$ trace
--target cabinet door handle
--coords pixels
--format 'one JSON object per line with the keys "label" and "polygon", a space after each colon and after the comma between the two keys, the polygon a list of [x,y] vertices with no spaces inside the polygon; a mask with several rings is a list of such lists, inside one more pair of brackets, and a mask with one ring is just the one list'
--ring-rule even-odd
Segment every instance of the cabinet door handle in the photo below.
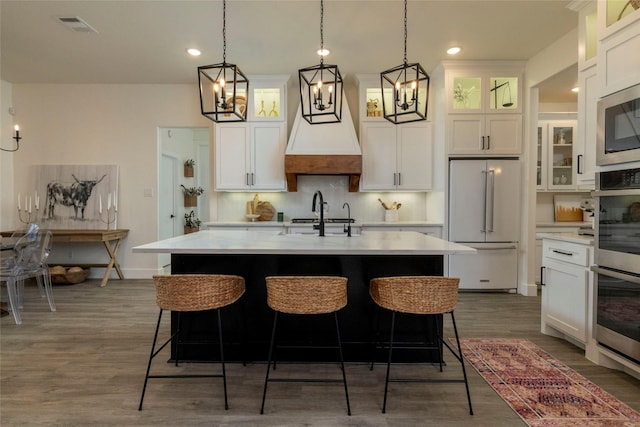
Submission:
{"label": "cabinet door handle", "polygon": [[568,256],[572,256],[574,255],[570,252],[563,251],[554,249],[552,252],[562,255]]}
{"label": "cabinet door handle", "polygon": [[484,150],[485,148],[485,136],[482,136],[481,139],[481,149]]}
{"label": "cabinet door handle", "polygon": [[546,286],[546,284],[544,282],[544,272],[546,267],[542,266],[540,268],[541,286]]}
{"label": "cabinet door handle", "polygon": [[490,136],[487,136],[487,150],[491,149],[490,148]]}
{"label": "cabinet door handle", "polygon": [[253,173],[251,173],[251,185],[254,186],[255,184],[255,174]]}
{"label": "cabinet door handle", "polygon": [[583,174],[582,165],[583,154],[578,154],[577,159],[577,174]]}
{"label": "cabinet door handle", "polygon": [[245,181],[247,186],[250,186],[249,175],[249,173],[245,173]]}
{"label": "cabinet door handle", "polygon": [[402,184],[401,177],[401,173],[397,173],[398,179],[398,186],[401,186]]}
{"label": "cabinet door handle", "polygon": [[393,175],[393,185],[396,186],[397,184],[397,173],[394,172]]}

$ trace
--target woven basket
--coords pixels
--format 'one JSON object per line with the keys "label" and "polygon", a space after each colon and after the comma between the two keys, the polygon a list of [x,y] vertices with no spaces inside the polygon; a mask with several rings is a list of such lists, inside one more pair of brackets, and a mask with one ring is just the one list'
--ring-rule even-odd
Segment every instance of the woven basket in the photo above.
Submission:
{"label": "woven basket", "polygon": [[267,294],[267,303],[272,309],[283,313],[296,314],[320,314],[336,312],[347,305],[347,278],[332,276],[271,276],[266,278]]}
{"label": "woven basket", "polygon": [[85,281],[91,271],[88,268],[81,271],[73,272],[67,272],[64,274],[51,274],[51,282],[57,284],[77,284]]}
{"label": "woven basket", "polygon": [[232,304],[240,298],[245,291],[245,283],[243,278],[239,276],[229,275],[203,274],[185,275],[161,275],[153,276],[156,289],[156,301],[158,306],[165,310],[186,312],[207,310],[219,308]]}
{"label": "woven basket", "polygon": [[439,314],[451,312],[456,308],[459,282],[459,278],[452,278],[436,276],[399,276],[395,277],[377,278],[371,280],[370,287],[370,294],[372,298],[379,306],[393,311],[414,314]]}

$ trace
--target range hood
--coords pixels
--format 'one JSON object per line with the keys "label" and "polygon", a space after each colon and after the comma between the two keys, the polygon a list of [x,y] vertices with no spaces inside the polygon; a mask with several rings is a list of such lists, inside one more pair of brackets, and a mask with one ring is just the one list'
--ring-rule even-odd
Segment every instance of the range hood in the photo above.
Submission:
{"label": "range hood", "polygon": [[349,192],[358,192],[362,166],[362,157],[353,122],[345,95],[343,92],[342,121],[338,123],[310,124],[302,118],[301,107],[299,107],[285,153],[285,173],[287,181],[288,191],[297,192],[297,176],[302,175],[334,175],[349,176]]}

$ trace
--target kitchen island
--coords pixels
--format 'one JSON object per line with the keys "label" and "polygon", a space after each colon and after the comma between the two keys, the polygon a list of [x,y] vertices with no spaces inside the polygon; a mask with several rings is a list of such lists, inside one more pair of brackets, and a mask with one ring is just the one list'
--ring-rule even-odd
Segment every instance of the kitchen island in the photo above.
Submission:
{"label": "kitchen island", "polygon": [[[370,300],[368,289],[370,279],[376,277],[402,275],[442,275],[444,271],[444,256],[451,254],[473,254],[474,249],[415,232],[368,231],[357,236],[331,235],[323,237],[301,234],[285,234],[273,231],[241,230],[206,230],[139,246],[133,248],[133,253],[171,253],[171,273],[235,274],[244,277],[246,284],[246,293],[238,304],[224,309],[225,355],[232,360],[266,360],[273,311],[266,304],[265,277],[271,275],[340,275],[348,278],[348,304],[340,313],[342,335],[346,361],[368,361],[372,353],[372,331],[377,331],[386,338],[386,313],[380,312]],[[304,316],[282,325],[281,341],[292,344],[306,339],[306,328],[321,328],[329,332],[314,334],[318,345],[334,344],[335,339],[332,328],[324,326],[323,320],[310,316]],[[215,317],[210,313],[189,313],[186,319],[190,339],[215,335]],[[435,333],[430,322],[407,315],[397,324],[408,340],[427,336],[430,341]],[[216,345],[195,345],[180,353],[187,359],[196,360],[210,359]],[[287,352],[283,351],[278,354],[279,359],[304,359],[308,357],[295,351]],[[313,359],[333,360],[333,351],[326,354],[318,349],[311,355]],[[441,355],[435,351],[426,351],[421,357],[423,361],[437,361]]]}

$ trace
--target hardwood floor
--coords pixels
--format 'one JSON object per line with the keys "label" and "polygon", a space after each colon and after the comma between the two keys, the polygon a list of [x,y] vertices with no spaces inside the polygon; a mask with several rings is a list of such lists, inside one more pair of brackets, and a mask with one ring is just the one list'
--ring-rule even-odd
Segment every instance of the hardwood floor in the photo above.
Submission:
{"label": "hardwood floor", "polygon": [[[174,379],[150,381],[142,412],[137,410],[150,345],[157,316],[152,280],[111,280],[106,288],[99,288],[99,279],[72,286],[55,286],[54,291],[58,312],[50,313],[46,299],[40,299],[35,286],[28,286],[22,325],[16,327],[11,316],[1,318],[0,425],[5,426],[149,426],[153,425],[260,426],[492,426],[511,426],[526,425],[469,365],[468,370],[475,415],[469,416],[463,384],[390,384],[387,414],[381,414],[384,368],[377,365],[372,373],[365,365],[349,364],[347,370],[353,416],[347,417],[343,391],[340,384],[270,384],[264,415],[259,415],[265,364],[228,364],[229,411],[224,410],[220,379]],[[594,365],[585,359],[581,350],[567,342],[540,334],[540,299],[510,294],[480,293],[461,293],[456,314],[461,337],[502,337],[527,338],[635,409],[640,411],[640,381],[623,373]],[[339,374],[337,365],[287,366],[278,369],[280,374],[302,370],[329,375]],[[394,370],[401,375],[437,375],[437,369],[429,366],[415,367],[400,365]],[[153,366],[165,371],[182,370],[192,372],[219,368],[206,364],[184,365],[178,368],[160,362]],[[444,375],[459,376],[459,366],[452,362]]]}

